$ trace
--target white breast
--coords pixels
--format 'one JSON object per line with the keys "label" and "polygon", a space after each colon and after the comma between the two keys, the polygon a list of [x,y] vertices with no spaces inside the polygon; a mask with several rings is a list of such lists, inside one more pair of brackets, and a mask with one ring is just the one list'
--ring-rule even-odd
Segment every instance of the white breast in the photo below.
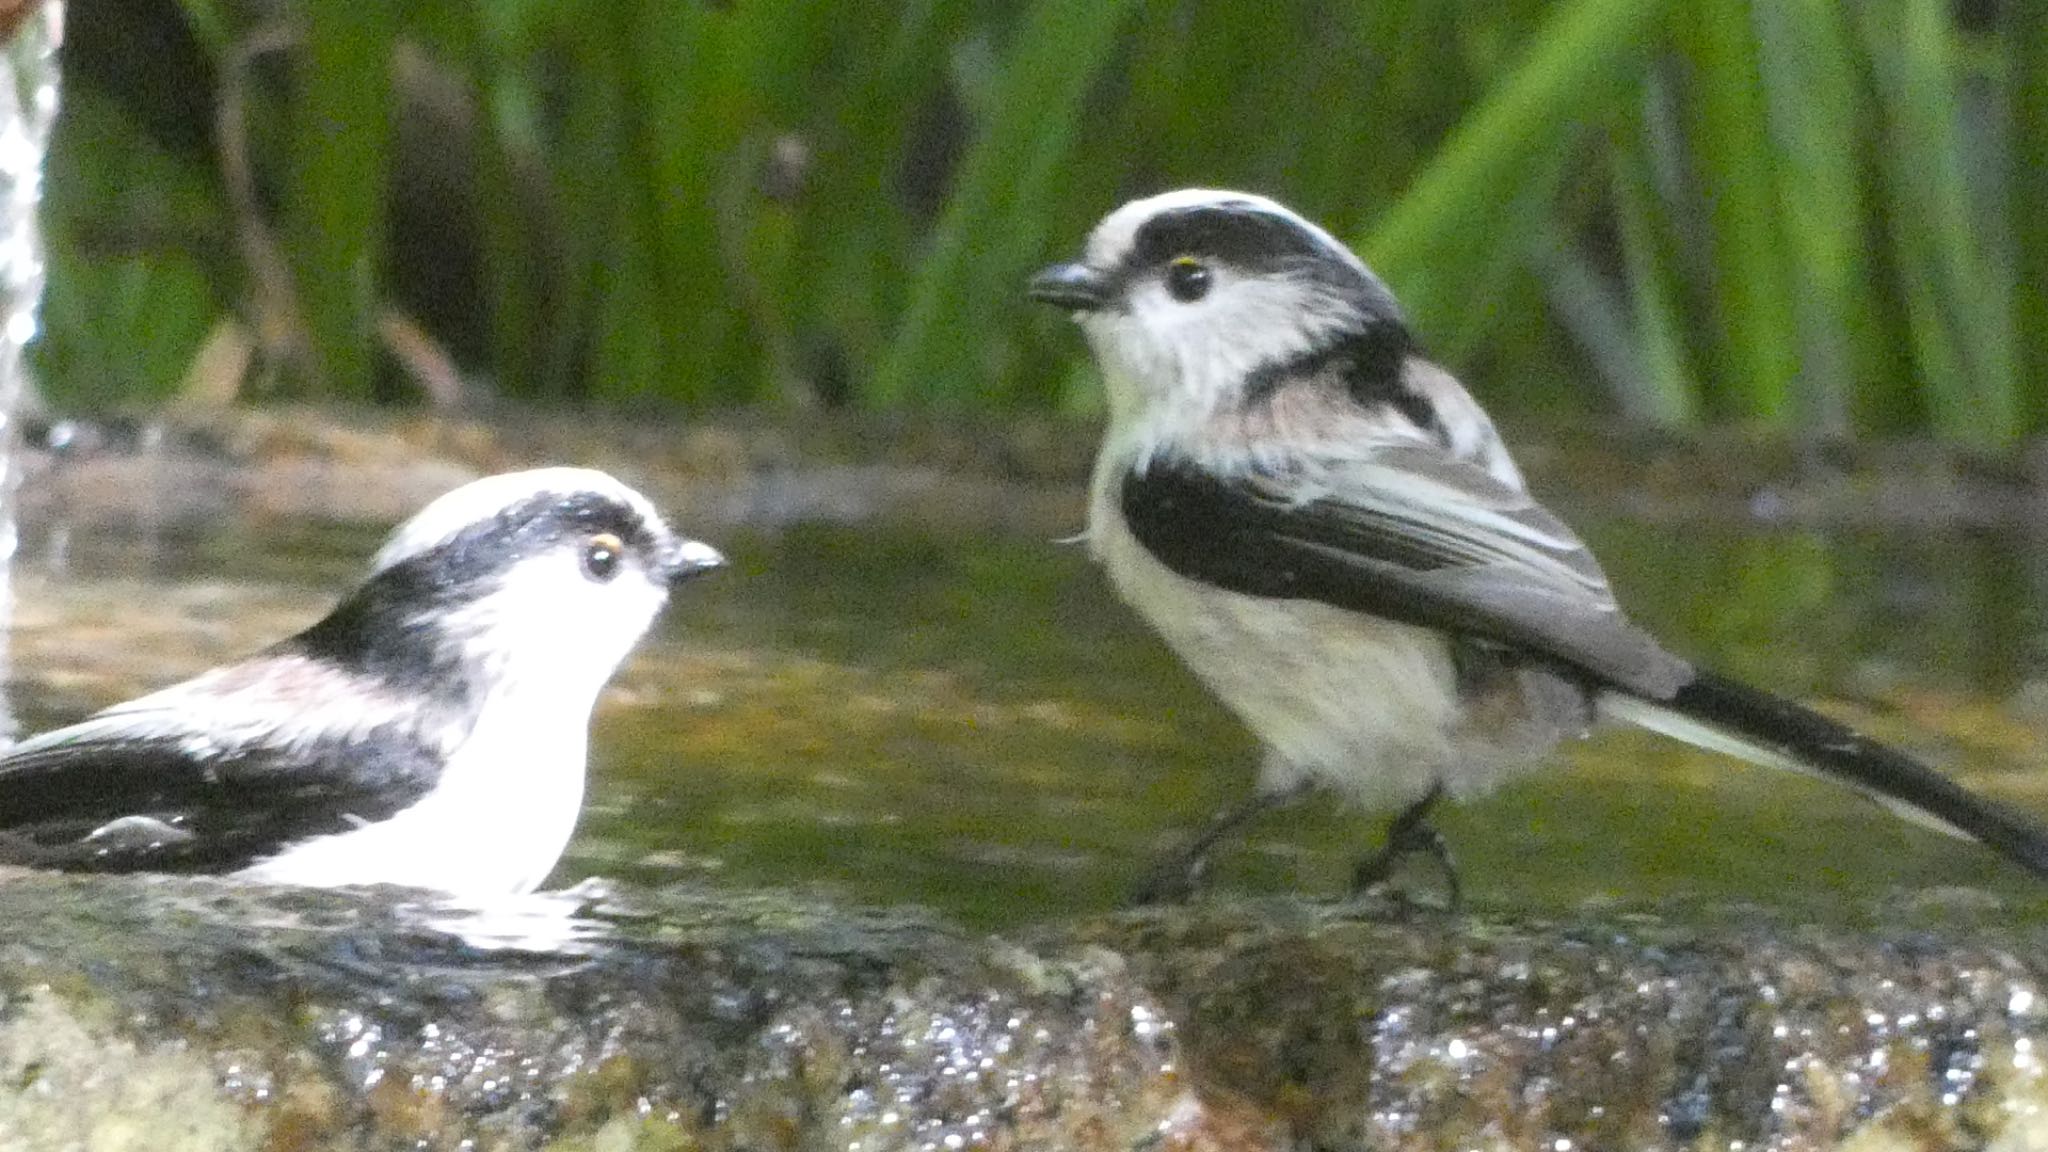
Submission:
{"label": "white breast", "polygon": [[570,693],[520,690],[511,684],[486,703],[470,736],[456,750],[436,787],[414,805],[387,819],[346,832],[304,841],[237,874],[258,881],[322,887],[387,884],[434,889],[459,896],[480,898],[534,891],[554,868],[575,829],[585,787],[588,724],[593,700]]}

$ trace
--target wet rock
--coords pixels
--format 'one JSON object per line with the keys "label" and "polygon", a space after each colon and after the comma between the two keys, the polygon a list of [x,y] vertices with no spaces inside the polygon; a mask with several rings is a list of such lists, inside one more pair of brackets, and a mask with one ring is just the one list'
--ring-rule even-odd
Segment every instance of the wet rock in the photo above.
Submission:
{"label": "wet rock", "polygon": [[1187,1078],[1200,1099],[1236,1098],[1314,1148],[2031,1148],[2048,1146],[2048,1081],[2043,1081],[2040,935],[1987,929],[1855,934],[1781,925],[1753,916],[1690,929],[1636,916],[1556,924],[1424,920],[1390,924],[1300,909],[1273,909],[1251,921],[1164,917],[1147,926],[1117,925],[1136,980],[1174,1012]]}
{"label": "wet rock", "polygon": [[1675,923],[1617,915],[1558,925],[1289,903],[1217,903],[1047,928],[1020,942],[975,938],[906,912],[849,913],[779,898],[672,890],[451,911],[407,896],[266,891],[221,882],[11,875],[0,886],[0,1148],[290,1148],[1127,1149],[2036,1148],[2048,1145],[2042,931],[2001,927],[1997,910],[1944,911],[1940,927],[1833,932],[1727,913]]}
{"label": "wet rock", "polygon": [[647,897],[580,926],[550,904],[456,916],[397,899],[254,890],[224,883],[20,876],[0,888],[8,929],[0,950],[0,1147],[110,1147],[133,1131],[177,1141],[164,1119],[189,1126],[188,1147],[444,1147],[687,1148],[1134,1147],[1182,1092],[1170,1065],[1171,1039],[1133,1028],[1134,1014],[1158,1012],[1112,952],[1087,948],[1052,957],[972,940],[906,915],[843,916],[770,898]]}

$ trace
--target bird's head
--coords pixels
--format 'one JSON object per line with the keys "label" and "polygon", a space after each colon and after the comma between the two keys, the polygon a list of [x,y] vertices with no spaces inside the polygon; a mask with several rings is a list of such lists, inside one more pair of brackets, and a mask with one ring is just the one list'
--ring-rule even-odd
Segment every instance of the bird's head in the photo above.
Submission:
{"label": "bird's head", "polygon": [[1238,192],[1188,188],[1130,202],[1105,217],[1092,231],[1080,260],[1047,267],[1030,282],[1033,298],[1067,310],[1081,323],[1103,373],[1113,417],[1129,419],[1164,404],[1205,412],[1238,399],[1260,370],[1278,368],[1380,326],[1403,327],[1402,315],[1392,294],[1359,258],[1326,231],[1269,198]]}
{"label": "bird's head", "polygon": [[674,533],[648,499],[604,472],[572,468],[547,468],[485,477],[444,494],[396,529],[375,556],[366,582],[296,642],[313,653],[422,692],[459,688],[473,697],[513,683],[567,700],[592,699],[659,613],[673,586],[724,564],[716,549]]}

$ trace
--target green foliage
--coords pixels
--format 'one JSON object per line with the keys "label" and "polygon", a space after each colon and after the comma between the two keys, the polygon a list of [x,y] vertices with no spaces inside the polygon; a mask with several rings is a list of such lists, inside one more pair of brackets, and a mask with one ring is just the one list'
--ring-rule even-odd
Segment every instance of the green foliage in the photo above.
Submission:
{"label": "green foliage", "polygon": [[286,203],[290,261],[310,337],[314,383],[323,394],[346,399],[369,398],[373,379],[372,349],[384,245],[384,212],[391,143],[391,45],[397,32],[396,0],[351,0],[307,5],[303,48],[297,53],[288,152],[290,198]]}
{"label": "green foliage", "polygon": [[1074,159],[1084,122],[1083,97],[1109,51],[1127,5],[1123,0],[1039,0],[1015,36],[999,75],[990,79],[984,126],[961,162],[947,201],[911,285],[907,309],[873,381],[872,398],[881,405],[961,395],[1002,371],[1000,333],[983,331],[982,317],[997,315],[1017,300],[1017,290],[1047,246],[1058,175]]}
{"label": "green foliage", "polygon": [[1420,328],[1452,337],[1452,347],[1463,347],[1476,337],[1473,286],[1496,282],[1501,266],[1525,258],[1528,239],[1545,226],[1565,162],[1580,134],[1623,98],[1645,64],[1668,5],[1664,0],[1570,0],[1551,13],[1525,54],[1468,115],[1372,229],[1364,246],[1380,273],[1395,285]]}
{"label": "green foliage", "polygon": [[1992,81],[2025,82],[2027,66],[1995,78],[1972,59],[1980,34],[1961,28],[1941,0],[1889,0],[1846,6],[1827,0],[1714,0],[1687,8],[1671,29],[1676,53],[1650,82],[1639,110],[1608,155],[1644,372],[1641,380],[1615,382],[1636,408],[1678,423],[1696,409],[1777,428],[1890,433],[1925,427],[1959,443],[1994,447],[2041,426],[2034,395],[2048,380],[2019,368],[2016,311],[2034,306],[2015,277],[2039,241],[2012,243],[2019,200],[1984,194],[1981,174],[2032,129]]}
{"label": "green foliage", "polygon": [[2017,379],[2027,383],[2022,392],[2025,422],[2030,429],[2048,427],[2048,356],[2048,6],[2022,3],[2007,6],[2005,72],[2010,92],[2009,200],[2006,215],[2014,227],[2016,250],[2015,332],[2021,359]]}
{"label": "green foliage", "polygon": [[174,394],[206,335],[228,302],[218,286],[224,269],[207,263],[202,253],[224,251],[230,242],[207,171],[138,140],[141,133],[120,107],[86,89],[67,94],[47,170],[44,225],[50,266],[41,337],[35,348],[39,373],[61,385],[63,399],[74,405],[106,408],[133,402],[155,402]]}
{"label": "green foliage", "polygon": [[[1826,433],[1930,430],[1968,445],[1999,446],[2048,418],[2048,23],[2035,4],[2006,5],[2006,26],[1969,28],[1946,0],[1527,0],[1274,5],[1267,0],[433,0],[417,4],[300,0],[285,82],[262,84],[252,137],[311,340],[309,387],[336,396],[372,395],[377,310],[389,301],[430,318],[472,310],[481,339],[458,350],[472,372],[506,395],[619,403],[1091,406],[1095,395],[1070,328],[1021,299],[1033,265],[1072,251],[1095,219],[1126,197],[1183,184],[1249,187],[1277,195],[1359,243],[1403,298],[1423,339],[1501,408],[1602,408],[1669,426],[1710,418]],[[258,292],[228,237],[213,256],[183,248],[122,280],[69,225],[59,228],[46,365],[73,396],[108,387],[69,380],[150,325],[86,326],[166,292],[175,316]],[[51,210],[62,220],[118,221],[134,124],[64,134]],[[390,220],[427,170],[461,161],[470,250],[390,250]],[[218,64],[257,31],[256,4],[182,0],[189,29]],[[463,141],[390,129],[419,113],[421,70],[392,67],[408,51],[461,100]],[[209,157],[184,157],[146,178],[193,185],[214,221],[226,220]],[[471,284],[408,300],[419,262],[474,258]],[[164,357],[186,354],[200,325],[180,320]],[[74,85],[69,115],[92,116],[93,94]]]}
{"label": "green foliage", "polygon": [[1688,6],[1676,36],[1693,67],[1694,85],[1690,126],[1700,185],[1712,193],[1703,200],[1716,303],[1709,346],[1725,371],[1716,375],[1732,410],[1748,412],[1769,421],[1781,421],[1788,415],[1793,382],[1799,363],[1790,266],[1781,256],[1787,250],[1779,173],[1780,150],[1770,134],[1758,39],[1748,0],[1702,0]]}

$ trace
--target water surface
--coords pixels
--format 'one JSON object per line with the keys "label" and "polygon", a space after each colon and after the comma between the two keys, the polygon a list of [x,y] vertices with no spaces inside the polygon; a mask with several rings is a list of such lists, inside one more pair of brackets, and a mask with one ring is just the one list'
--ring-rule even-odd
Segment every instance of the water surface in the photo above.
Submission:
{"label": "water surface", "polygon": [[[805,889],[851,901],[927,903],[975,925],[998,926],[1114,906],[1149,859],[1252,785],[1255,745],[1121,606],[1078,548],[1041,541],[822,526],[712,535],[736,568],[689,588],[604,699],[595,726],[593,795],[558,881],[592,875]],[[1575,513],[1638,618],[1682,652],[1775,689],[1800,694],[1930,758],[1976,786],[2048,815],[2048,682],[2040,678],[2048,552],[2027,537],[1780,531],[1602,521]],[[1644,734],[1614,731],[1560,749],[1550,769],[1441,816],[1474,905],[1562,912],[1598,901],[1665,908],[1736,898],[1827,920],[1857,920],[1895,901],[1973,900],[1981,888],[2032,914],[2044,905],[2032,885],[1985,852],[1905,823],[1833,786],[1745,767]],[[255,648],[314,619],[375,549],[377,532],[268,526],[160,537],[35,532],[24,552],[14,696],[27,725],[45,727]],[[1318,799],[1267,821],[1219,861],[1216,883],[1225,889],[1336,894],[1384,819]]]}

